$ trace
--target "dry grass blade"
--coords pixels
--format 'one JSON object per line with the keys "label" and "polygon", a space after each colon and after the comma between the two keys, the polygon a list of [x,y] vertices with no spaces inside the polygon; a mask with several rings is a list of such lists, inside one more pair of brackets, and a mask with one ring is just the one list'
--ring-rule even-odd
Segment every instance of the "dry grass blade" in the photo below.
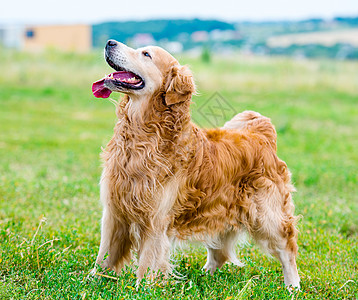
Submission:
{"label": "dry grass blade", "polygon": [[31,245],[33,245],[34,242],[37,235],[39,231],[42,226],[43,223],[46,222],[47,219],[44,217],[42,217],[35,233],[31,241]]}
{"label": "dry grass blade", "polygon": [[354,282],[356,281],[350,280],[346,281],[339,289],[340,290],[346,285],[351,282],[355,283]]}
{"label": "dry grass blade", "polygon": [[112,279],[118,281],[119,279],[115,277],[103,274],[97,273],[93,274],[96,276],[104,277],[105,278]]}
{"label": "dry grass blade", "polygon": [[55,241],[59,241],[59,239],[58,238],[54,238],[54,239],[47,241],[39,246],[39,247],[36,248],[39,249],[45,245],[49,243],[52,243],[51,247],[52,245],[53,247],[53,242]]}
{"label": "dry grass blade", "polygon": [[256,276],[251,277],[247,282],[243,288],[241,289],[239,293],[234,299],[238,300],[245,299],[243,298],[245,293],[251,286],[253,282],[253,280],[258,279],[259,277],[259,275],[254,275]]}

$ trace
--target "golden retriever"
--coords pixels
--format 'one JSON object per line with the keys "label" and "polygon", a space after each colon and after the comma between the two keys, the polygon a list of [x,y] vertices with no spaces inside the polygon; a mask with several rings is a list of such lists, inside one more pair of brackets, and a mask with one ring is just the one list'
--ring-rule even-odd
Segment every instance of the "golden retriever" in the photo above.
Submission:
{"label": "golden retriever", "polygon": [[205,244],[207,251],[207,261],[204,268],[212,273],[227,261],[242,266],[235,253],[236,242],[243,233],[248,232],[261,247],[281,262],[286,286],[299,287],[299,277],[296,266],[297,240],[296,220],[291,194],[294,190],[286,164],[276,155],[276,132],[269,119],[255,112],[246,111],[237,115],[220,129],[201,129],[191,122],[189,106],[195,89],[193,77],[187,66],[181,66],[176,59],[160,47],[146,47],[135,50],[114,40],[108,40],[105,49],[105,59],[115,72],[94,83],[91,89],[96,97],[108,98],[112,91],[124,93],[125,97],[117,106],[118,121],[114,129],[114,134],[102,154],[104,166],[100,184],[100,196],[104,207],[103,212],[100,247],[96,263],[103,268],[118,272],[130,261],[132,251],[137,252],[138,265],[137,278],[138,284],[150,268],[152,277],[159,271],[167,275],[171,270],[170,259],[170,246],[176,240],[198,240]]}

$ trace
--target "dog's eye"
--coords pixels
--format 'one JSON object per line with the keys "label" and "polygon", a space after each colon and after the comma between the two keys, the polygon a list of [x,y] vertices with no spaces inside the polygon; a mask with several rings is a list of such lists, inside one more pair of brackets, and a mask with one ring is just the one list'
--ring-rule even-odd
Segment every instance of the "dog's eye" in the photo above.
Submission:
{"label": "dog's eye", "polygon": [[152,59],[151,55],[147,52],[145,51],[142,52],[143,55]]}

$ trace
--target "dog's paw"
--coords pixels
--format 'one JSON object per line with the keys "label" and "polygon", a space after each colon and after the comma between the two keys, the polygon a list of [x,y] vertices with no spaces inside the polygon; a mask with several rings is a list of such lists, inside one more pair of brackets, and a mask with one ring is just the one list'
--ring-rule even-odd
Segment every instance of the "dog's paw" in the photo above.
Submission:
{"label": "dog's paw", "polygon": [[86,279],[90,281],[91,281],[95,280],[99,278],[98,268],[95,266],[94,268],[89,271],[87,276]]}
{"label": "dog's paw", "polygon": [[286,287],[292,295],[292,293],[300,292],[301,290],[300,285],[298,282],[297,284],[286,286]]}
{"label": "dog's paw", "polygon": [[203,268],[201,269],[204,271],[211,274],[212,276],[214,273],[218,268],[218,266],[216,264],[207,262]]}
{"label": "dog's paw", "polygon": [[104,263],[103,263],[100,265],[96,264],[94,268],[90,270],[88,276],[94,278],[98,278],[102,277],[106,274],[107,274],[112,270]]}
{"label": "dog's paw", "polygon": [[90,276],[94,277],[94,275],[95,277],[98,272],[97,267],[94,267],[94,268],[90,270],[89,275]]}

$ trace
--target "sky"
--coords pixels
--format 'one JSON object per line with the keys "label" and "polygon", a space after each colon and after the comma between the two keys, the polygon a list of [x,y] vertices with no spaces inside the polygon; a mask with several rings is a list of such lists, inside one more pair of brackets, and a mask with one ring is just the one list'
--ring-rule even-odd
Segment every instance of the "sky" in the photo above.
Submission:
{"label": "sky", "polygon": [[167,0],[57,0],[0,0],[0,24],[16,23],[27,24],[50,24],[99,23],[105,21],[136,20],[159,18],[190,18],[195,17],[207,19],[212,18],[230,21],[255,21],[278,20],[297,20],[316,17],[329,19],[335,16],[358,16],[358,0],[237,0],[176,0],[172,1]]}

